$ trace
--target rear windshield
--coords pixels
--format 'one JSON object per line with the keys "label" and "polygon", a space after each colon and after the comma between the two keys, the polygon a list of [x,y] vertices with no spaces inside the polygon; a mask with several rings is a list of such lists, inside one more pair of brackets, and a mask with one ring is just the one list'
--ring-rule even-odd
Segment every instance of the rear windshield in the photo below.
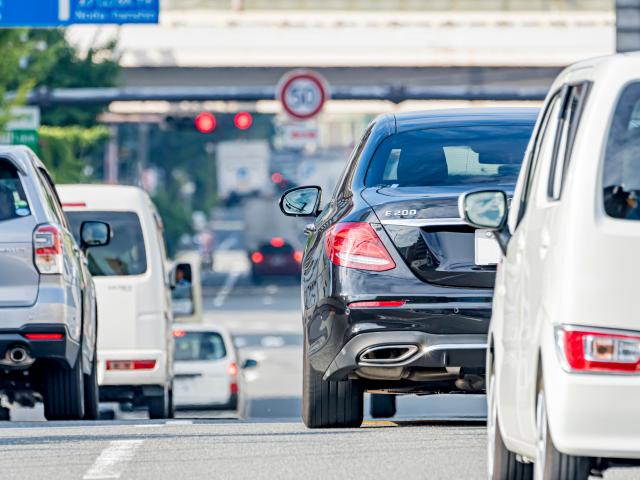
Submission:
{"label": "rear windshield", "polygon": [[218,360],[226,357],[226,351],[223,339],[218,333],[210,332],[185,332],[182,336],[175,336],[175,359],[178,361],[197,361]]}
{"label": "rear windshield", "polygon": [[516,184],[521,164],[534,124],[475,126],[438,128],[394,134],[383,141],[375,153],[369,166],[365,181],[366,187],[383,186],[400,187],[453,186],[469,184]]}
{"label": "rear windshield", "polygon": [[9,161],[0,159],[0,221],[4,221],[26,216],[30,216],[30,210],[17,170]]}
{"label": "rear windshield", "polygon": [[607,214],[611,217],[632,220],[640,219],[639,197],[640,193],[640,83],[634,83],[629,85],[624,89],[616,107],[609,134],[605,154],[603,169],[603,183],[604,207]]}
{"label": "rear windshield", "polygon": [[66,212],[73,233],[79,243],[81,224],[85,221],[102,221],[110,224],[112,235],[110,243],[104,246],[89,248],[87,253],[90,272],[96,276],[122,276],[139,275],[145,273],[147,269],[147,260],[142,231],[139,219],[136,213],[126,212],[80,211],[82,212]]}

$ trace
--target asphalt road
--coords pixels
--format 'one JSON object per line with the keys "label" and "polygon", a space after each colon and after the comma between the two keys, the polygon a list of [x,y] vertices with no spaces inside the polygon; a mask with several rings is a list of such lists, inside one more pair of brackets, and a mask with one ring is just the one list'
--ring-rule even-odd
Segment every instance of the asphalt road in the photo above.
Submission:
{"label": "asphalt road", "polygon": [[[244,419],[231,412],[180,412],[176,420],[149,421],[144,412],[115,412],[116,420],[93,422],[43,422],[41,408],[12,410],[13,421],[0,424],[0,479],[107,479],[276,478],[280,479],[380,478],[485,479],[485,455],[484,396],[400,397],[398,416],[388,421],[366,420],[363,428],[350,430],[307,430],[300,420],[301,368],[302,340],[299,319],[299,287],[293,283],[272,282],[259,286],[252,286],[246,276],[246,260],[242,253],[231,250],[216,258],[217,272],[207,279],[209,286],[205,290],[206,321],[223,324],[232,331],[241,356],[259,361],[257,368],[247,372],[248,408]],[[639,470],[609,471],[604,478],[613,479],[640,478]]]}

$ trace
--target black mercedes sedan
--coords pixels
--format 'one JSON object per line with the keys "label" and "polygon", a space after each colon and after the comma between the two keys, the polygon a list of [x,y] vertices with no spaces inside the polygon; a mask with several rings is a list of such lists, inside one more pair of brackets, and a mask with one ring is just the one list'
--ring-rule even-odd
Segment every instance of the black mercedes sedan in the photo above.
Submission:
{"label": "black mercedes sedan", "polygon": [[392,416],[395,412],[395,394],[425,394],[455,392],[484,393],[485,353],[495,274],[501,251],[490,233],[467,226],[458,215],[458,198],[463,192],[490,187],[513,192],[538,109],[495,108],[491,109],[456,109],[384,115],[372,121],[354,150],[331,198],[323,204],[321,188],[313,186],[299,187],[285,192],[279,203],[284,214],[314,219],[305,229],[308,239],[302,262],[302,299],[304,338],[303,395],[303,420],[308,427],[357,427],[363,422],[363,394],[372,392],[374,416]]}

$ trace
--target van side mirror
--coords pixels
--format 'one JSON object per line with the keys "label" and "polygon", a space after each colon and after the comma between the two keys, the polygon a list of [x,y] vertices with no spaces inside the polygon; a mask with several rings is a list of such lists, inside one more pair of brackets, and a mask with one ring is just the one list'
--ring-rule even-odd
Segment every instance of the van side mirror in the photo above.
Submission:
{"label": "van side mirror", "polygon": [[506,254],[507,245],[511,235],[510,234],[507,227],[508,207],[508,201],[506,193],[500,190],[485,190],[481,191],[468,192],[461,195],[459,201],[459,213],[466,223],[473,227],[481,229],[487,229],[493,231],[503,253]]}
{"label": "van side mirror", "polygon": [[96,247],[108,245],[111,238],[111,230],[110,225],[104,222],[96,221],[86,221],[81,224],[80,232],[81,246],[84,250],[90,247]]}
{"label": "van side mirror", "polygon": [[172,308],[174,316],[189,316],[193,314],[194,310],[193,285],[193,273],[191,264],[187,263],[177,263],[170,273],[170,284],[172,300]]}
{"label": "van side mirror", "polygon": [[288,216],[303,217],[314,217],[318,215],[321,198],[321,188],[317,186],[306,186],[302,187],[297,187],[287,191],[282,196],[279,203],[280,208],[283,213]]}

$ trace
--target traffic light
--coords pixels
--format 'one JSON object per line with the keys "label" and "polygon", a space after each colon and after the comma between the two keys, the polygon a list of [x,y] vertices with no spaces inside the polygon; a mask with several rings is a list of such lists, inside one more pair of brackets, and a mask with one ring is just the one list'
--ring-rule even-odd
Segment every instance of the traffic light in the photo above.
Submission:
{"label": "traffic light", "polygon": [[195,121],[195,126],[198,131],[202,133],[211,133],[215,130],[217,122],[216,123],[216,118],[212,113],[206,112],[202,112],[196,116]]}
{"label": "traffic light", "polygon": [[238,112],[234,117],[234,123],[235,127],[241,130],[246,130],[250,128],[253,122],[253,116],[248,112]]}

